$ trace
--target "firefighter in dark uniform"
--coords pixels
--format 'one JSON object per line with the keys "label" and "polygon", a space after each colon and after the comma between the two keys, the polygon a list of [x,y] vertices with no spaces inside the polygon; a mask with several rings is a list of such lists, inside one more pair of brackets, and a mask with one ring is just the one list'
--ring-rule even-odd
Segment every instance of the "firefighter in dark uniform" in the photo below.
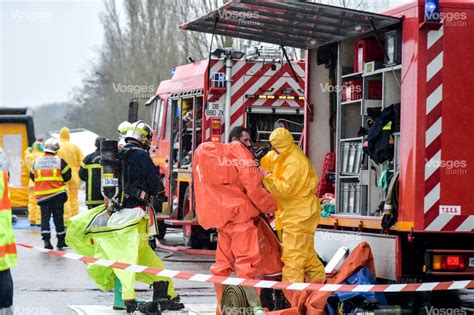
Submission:
{"label": "firefighter in dark uniform", "polygon": [[97,137],[95,142],[96,150],[92,153],[86,156],[81,164],[79,171],[79,175],[80,179],[86,182],[86,199],[85,203],[89,209],[93,208],[104,203],[104,199],[101,193],[101,170],[100,159],[101,161],[100,143],[107,138],[103,137]]}
{"label": "firefighter in dark uniform", "polygon": [[64,205],[68,197],[65,183],[71,179],[71,168],[64,160],[56,156],[57,152],[60,147],[59,141],[54,138],[49,138],[44,144],[44,156],[36,159],[30,173],[30,178],[35,182],[34,193],[41,208],[41,233],[45,248],[49,250],[53,248],[50,242],[51,235],[50,224],[51,215],[53,215],[53,219],[56,230],[56,234],[58,241],[57,246],[58,250],[67,247],[65,240],[64,211]]}
{"label": "firefighter in dark uniform", "polygon": [[160,179],[158,175],[154,164],[148,152],[152,137],[152,132],[150,126],[140,120],[139,122],[133,123],[125,138],[126,145],[122,148],[121,152],[125,167],[125,184],[123,190],[122,208],[126,208],[143,207],[147,206],[151,196],[156,196],[159,191],[159,185]]}
{"label": "firefighter in dark uniform", "polygon": [[[140,207],[144,209],[150,202],[152,197],[158,195],[160,184],[160,179],[158,175],[154,164],[148,152],[152,138],[152,131],[150,126],[142,121],[139,121],[132,124],[125,137],[126,145],[121,149],[119,154],[124,162],[124,169],[125,179],[122,196],[122,206],[119,208],[129,208]],[[167,296],[170,283],[167,281],[157,281],[153,283],[153,300],[156,301],[158,296]],[[173,298],[169,298],[167,305],[167,310],[178,310],[185,307],[180,301],[179,295]],[[125,301],[128,310],[132,310],[134,301]]]}

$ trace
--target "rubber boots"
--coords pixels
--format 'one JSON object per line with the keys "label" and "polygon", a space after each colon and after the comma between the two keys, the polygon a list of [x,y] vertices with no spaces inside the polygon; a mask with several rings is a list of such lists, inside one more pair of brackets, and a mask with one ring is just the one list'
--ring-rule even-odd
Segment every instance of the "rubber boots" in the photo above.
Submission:
{"label": "rubber boots", "polygon": [[168,300],[167,289],[168,291],[169,282],[165,281],[158,281],[153,283],[153,301],[155,301]]}
{"label": "rubber boots", "polygon": [[161,307],[160,303],[155,301],[150,301],[152,302],[144,302],[138,303],[138,311],[144,314],[151,315],[161,315]]}
{"label": "rubber boots", "polygon": [[53,248],[52,244],[51,244],[50,240],[45,240],[44,243],[44,247],[45,249],[49,249],[52,250]]}
{"label": "rubber boots", "polygon": [[124,302],[126,309],[127,314],[130,314],[135,312],[136,309],[137,311],[138,305],[136,300],[125,300]]}
{"label": "rubber boots", "polygon": [[42,233],[42,238],[44,242],[44,247],[45,249],[49,249],[52,250],[53,248],[53,247],[50,241],[50,235],[51,237],[50,233]]}
{"label": "rubber boots", "polygon": [[114,298],[113,309],[116,310],[125,310],[126,308],[125,304],[122,298],[122,287],[119,279],[117,278],[115,279],[114,290]]}
{"label": "rubber boots", "polygon": [[62,235],[57,235],[58,240],[57,247],[58,249],[62,249],[68,247],[65,241],[65,234],[60,234]]}
{"label": "rubber boots", "polygon": [[[125,310],[129,313],[133,313],[137,309],[141,312],[147,314],[155,314],[155,308],[151,305],[152,306],[146,305],[149,303],[146,303],[134,300],[127,300],[125,302],[122,298],[122,286],[120,280],[116,277],[114,285],[114,297],[113,310]],[[153,302],[148,302],[151,303],[158,304],[158,308],[160,304]],[[161,313],[156,313],[157,315]]]}
{"label": "rubber boots", "polygon": [[161,307],[161,310],[179,310],[184,308],[184,304],[180,302],[179,295],[172,299],[167,295],[169,283],[168,281],[158,281],[153,283],[153,301],[159,303]]}

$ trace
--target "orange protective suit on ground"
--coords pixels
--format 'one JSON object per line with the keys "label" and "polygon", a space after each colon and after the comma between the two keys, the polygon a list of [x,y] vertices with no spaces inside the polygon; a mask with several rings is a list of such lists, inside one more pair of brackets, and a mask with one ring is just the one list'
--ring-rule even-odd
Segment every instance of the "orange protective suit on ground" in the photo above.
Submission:
{"label": "orange protective suit on ground", "polygon": [[[233,142],[229,144],[207,142],[200,145],[194,153],[193,171],[196,212],[199,222],[205,229],[217,228],[219,234],[216,255],[216,261],[211,268],[211,274],[221,276],[230,276],[234,270],[237,277],[252,279],[258,277],[261,254],[259,247],[258,232],[254,220],[261,212],[268,213],[274,212],[277,207],[275,201],[262,185],[262,177],[250,151],[241,142]],[[223,289],[223,285],[216,285],[216,293],[219,305]]]}
{"label": "orange protective suit on ground", "polygon": [[64,160],[71,167],[72,175],[71,180],[67,183],[68,195],[68,199],[64,206],[64,222],[67,222],[69,218],[77,214],[79,209],[78,194],[79,187],[80,183],[80,179],[78,173],[81,163],[84,157],[82,152],[78,146],[70,142],[70,131],[67,127],[63,127],[60,131],[59,138],[60,136],[60,148],[57,155]]}
{"label": "orange protective suit on ground", "polygon": [[[36,198],[34,195],[34,182],[29,178],[28,193],[28,217],[30,224],[37,225],[41,225],[41,211]],[[41,142],[34,142],[31,148],[27,148],[25,152],[25,163],[29,173],[31,172],[33,165],[34,161],[40,157],[44,155]]]}

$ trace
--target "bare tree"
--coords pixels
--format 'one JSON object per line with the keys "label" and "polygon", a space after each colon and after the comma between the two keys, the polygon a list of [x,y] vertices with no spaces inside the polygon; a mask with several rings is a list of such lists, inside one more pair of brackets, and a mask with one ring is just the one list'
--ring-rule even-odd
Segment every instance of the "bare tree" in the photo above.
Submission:
{"label": "bare tree", "polygon": [[[117,125],[122,121],[127,119],[128,104],[132,98],[137,97],[145,98],[154,94],[160,81],[170,78],[172,68],[186,62],[187,55],[203,52],[202,45],[195,45],[178,30],[179,20],[184,13],[179,11],[181,1],[149,0],[138,1],[130,0],[123,1],[123,7],[119,8],[114,0],[105,0],[105,9],[101,18],[105,33],[104,44],[100,51],[98,61],[87,70],[81,87],[75,91],[75,101],[77,105],[71,114],[81,121],[83,126],[102,134],[110,137],[114,136]],[[149,110],[142,110],[140,117],[149,121]],[[77,115],[77,110],[83,114]]]}
{"label": "bare tree", "polygon": [[[185,63],[188,56],[193,56],[195,60],[208,58],[211,35],[203,33],[179,30],[179,25],[202,16],[222,6],[227,0],[124,0],[120,2],[113,0],[104,0],[104,10],[101,16],[101,20],[104,30],[104,42],[98,54],[97,61],[85,70],[82,86],[75,90],[75,104],[68,115],[76,125],[85,127],[103,135],[111,137],[115,135],[116,126],[127,118],[128,104],[132,98],[150,96],[154,94],[159,83],[171,77],[171,69]],[[318,2],[364,10],[382,10],[389,6],[389,0],[319,0]],[[234,47],[242,50],[258,43],[251,41],[221,36],[217,36],[212,47]],[[295,49],[288,49],[289,54],[295,59],[303,56],[303,52]],[[149,112],[142,110],[140,117],[149,121]]]}

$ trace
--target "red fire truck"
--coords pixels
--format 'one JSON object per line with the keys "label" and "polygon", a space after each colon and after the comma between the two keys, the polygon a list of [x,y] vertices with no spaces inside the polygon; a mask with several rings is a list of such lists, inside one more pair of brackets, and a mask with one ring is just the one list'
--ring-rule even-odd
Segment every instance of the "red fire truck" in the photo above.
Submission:
{"label": "red fire truck", "polygon": [[155,97],[146,104],[154,106],[152,127],[154,131],[153,143],[150,151],[153,159],[164,178],[167,201],[155,205],[162,215],[158,216],[160,235],[164,236],[167,226],[183,226],[185,245],[200,248],[215,242],[213,231],[204,231],[197,222],[193,207],[193,201],[191,169],[192,155],[196,147],[204,141],[226,141],[226,131],[236,126],[244,126],[248,128],[256,146],[267,145],[269,136],[276,123],[284,123],[292,132],[296,141],[303,142],[304,108],[304,62],[289,62],[283,56],[281,50],[261,47],[248,50],[247,54],[230,50],[217,49],[213,54],[217,56],[207,60],[193,62],[176,68],[171,79],[160,83]]}
{"label": "red fire truck", "polygon": [[[377,14],[307,2],[251,1],[242,0],[228,2],[216,11],[181,26],[185,30],[212,32],[216,20],[215,34],[241,38],[306,49],[306,74],[305,101],[314,106],[313,120],[307,119],[308,156],[321,174],[327,152],[336,153],[335,186],[336,202],[335,213],[321,220],[315,239],[317,251],[324,260],[329,260],[340,247],[349,251],[362,241],[370,243],[374,257],[377,276],[391,281],[424,280],[436,277],[463,278],[473,279],[474,275],[474,211],[472,194],[474,151],[469,143],[474,137],[474,108],[471,104],[473,98],[474,54],[474,2],[461,0],[427,1],[414,2]],[[380,115],[391,108],[398,112],[400,125],[398,133],[388,123],[381,125],[381,135],[390,136],[385,151],[391,156],[377,163],[363,151],[366,133],[377,121],[373,116],[375,111]],[[378,210],[380,203],[387,200],[387,191],[380,179],[395,172],[400,174],[391,203],[397,210],[394,224],[388,229],[382,228],[383,213]],[[252,12],[251,23],[243,23],[241,12]]]}

